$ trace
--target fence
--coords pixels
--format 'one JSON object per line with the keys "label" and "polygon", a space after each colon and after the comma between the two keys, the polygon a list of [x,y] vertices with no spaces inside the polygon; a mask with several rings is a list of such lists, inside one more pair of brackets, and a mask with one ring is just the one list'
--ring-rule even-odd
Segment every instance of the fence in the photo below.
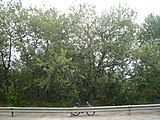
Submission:
{"label": "fence", "polygon": [[12,117],[14,116],[14,113],[63,113],[80,112],[88,112],[92,111],[97,112],[108,112],[113,111],[111,112],[118,111],[128,111],[129,116],[131,113],[131,111],[140,110],[149,110],[160,109],[160,104],[147,104],[145,105],[131,105],[115,106],[109,106],[93,107],[75,107],[63,108],[47,107],[0,107],[0,112],[10,112]]}

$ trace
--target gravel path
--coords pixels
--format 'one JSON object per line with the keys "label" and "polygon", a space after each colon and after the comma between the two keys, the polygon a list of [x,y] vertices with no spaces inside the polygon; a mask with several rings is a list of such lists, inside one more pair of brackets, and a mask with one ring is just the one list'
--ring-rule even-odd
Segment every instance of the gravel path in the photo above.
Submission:
{"label": "gravel path", "polygon": [[0,113],[0,120],[76,120],[74,119],[79,120],[160,120],[160,110],[148,111],[150,110],[146,110],[144,111],[133,111],[130,116],[129,114],[128,116],[128,112],[98,112],[93,116],[88,116],[84,113],[85,114],[80,114],[79,116],[75,116],[73,117],[68,113],[16,113],[14,117],[11,117],[11,113]]}

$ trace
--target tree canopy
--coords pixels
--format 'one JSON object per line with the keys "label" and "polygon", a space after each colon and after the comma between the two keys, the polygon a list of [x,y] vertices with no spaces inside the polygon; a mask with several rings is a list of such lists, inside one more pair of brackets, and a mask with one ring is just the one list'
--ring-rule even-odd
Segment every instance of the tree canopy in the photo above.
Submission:
{"label": "tree canopy", "polygon": [[101,15],[96,14],[95,6],[87,4],[80,4],[71,7],[69,13],[61,14],[54,8],[52,8],[45,10],[36,7],[24,8],[21,2],[16,2],[10,1],[4,4],[1,0],[0,5],[0,87],[0,105],[7,106],[71,106],[78,101],[80,102],[89,101],[96,105],[116,105],[154,103],[159,103],[160,97],[160,16],[152,14],[148,15],[144,22],[140,25],[135,22],[137,12],[127,7],[121,5],[113,7],[108,11],[104,11]]}

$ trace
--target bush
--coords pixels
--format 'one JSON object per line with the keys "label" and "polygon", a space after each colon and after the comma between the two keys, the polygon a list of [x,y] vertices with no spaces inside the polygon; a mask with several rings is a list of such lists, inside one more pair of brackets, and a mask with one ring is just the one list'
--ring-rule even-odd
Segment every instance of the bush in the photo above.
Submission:
{"label": "bush", "polygon": [[10,87],[8,91],[7,93],[6,91],[6,96],[7,104],[10,106],[19,106],[23,105],[24,102],[22,98],[23,98],[22,95],[21,96],[18,92],[14,92],[16,91],[12,88],[14,87]]}

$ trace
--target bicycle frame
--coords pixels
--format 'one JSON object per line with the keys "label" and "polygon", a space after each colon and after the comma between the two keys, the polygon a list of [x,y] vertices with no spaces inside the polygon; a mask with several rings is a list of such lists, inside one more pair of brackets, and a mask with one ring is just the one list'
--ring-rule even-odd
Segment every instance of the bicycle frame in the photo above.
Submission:
{"label": "bicycle frame", "polygon": [[[84,112],[71,112],[71,116],[77,116],[81,113],[83,114]],[[95,113],[95,111],[90,111],[92,112],[87,112],[85,113],[89,116],[93,116]],[[86,102],[88,107],[91,107],[92,105],[91,106],[87,100]],[[80,104],[78,103],[76,103],[76,107],[80,107]]]}

